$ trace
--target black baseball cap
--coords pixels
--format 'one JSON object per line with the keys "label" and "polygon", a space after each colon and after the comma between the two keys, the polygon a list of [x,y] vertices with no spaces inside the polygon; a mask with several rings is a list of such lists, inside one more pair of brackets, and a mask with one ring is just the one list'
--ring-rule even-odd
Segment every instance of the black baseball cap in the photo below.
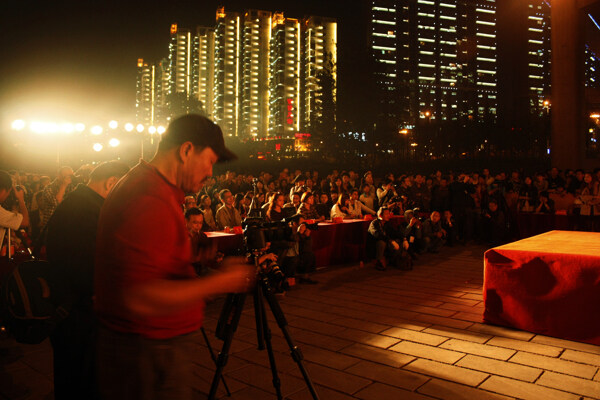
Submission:
{"label": "black baseball cap", "polygon": [[161,140],[161,147],[166,149],[183,144],[188,141],[192,143],[196,146],[210,147],[218,156],[218,162],[222,162],[234,160],[238,158],[233,152],[225,147],[223,135],[221,128],[211,120],[203,116],[196,114],[189,114],[174,119],[169,125]]}

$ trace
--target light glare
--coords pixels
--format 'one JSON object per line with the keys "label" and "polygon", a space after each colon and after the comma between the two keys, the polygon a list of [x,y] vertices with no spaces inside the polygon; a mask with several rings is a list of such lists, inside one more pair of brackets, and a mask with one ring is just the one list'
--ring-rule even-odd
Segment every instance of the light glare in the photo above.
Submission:
{"label": "light glare", "polygon": [[114,129],[116,129],[118,126],[118,122],[114,120],[111,120],[109,123],[109,128]]}
{"label": "light glare", "polygon": [[151,134],[155,134],[157,131],[156,127],[152,126],[151,125],[148,129],[148,132]]}
{"label": "light glare", "polygon": [[157,131],[160,136],[161,135],[166,131],[166,128],[162,125],[157,128]]}
{"label": "light glare", "polygon": [[73,133],[75,129],[75,127],[73,124],[69,123],[65,123],[61,125],[61,131],[68,134],[71,133]]}
{"label": "light glare", "polygon": [[129,123],[126,123],[125,125],[125,129],[128,133],[129,132],[133,131],[134,127],[133,124]]}
{"label": "light glare", "polygon": [[101,126],[97,125],[91,128],[91,133],[95,135],[99,135],[101,134],[103,130]]}
{"label": "light glare", "polygon": [[77,123],[75,126],[75,130],[78,132],[83,132],[85,129],[85,125],[82,123]]}
{"label": "light glare", "polygon": [[115,138],[111,138],[109,141],[109,145],[112,147],[116,147],[120,145],[120,141],[119,140]]}
{"label": "light glare", "polygon": [[138,124],[136,128],[136,130],[140,133],[144,131],[144,126],[142,124]]}
{"label": "light glare", "polygon": [[103,145],[99,143],[95,143],[93,146],[93,150],[97,152],[99,152],[103,149]]}
{"label": "light glare", "polygon": [[14,122],[13,120],[12,126],[11,124],[13,130],[15,130],[19,131],[24,129],[26,125],[25,121],[21,120],[15,120]]}

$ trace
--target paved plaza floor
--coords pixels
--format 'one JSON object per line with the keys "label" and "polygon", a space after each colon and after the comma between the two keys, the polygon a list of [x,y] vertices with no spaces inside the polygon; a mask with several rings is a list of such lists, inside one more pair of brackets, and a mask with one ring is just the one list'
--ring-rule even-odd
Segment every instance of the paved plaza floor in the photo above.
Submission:
{"label": "paved plaza floor", "polygon": [[[368,266],[350,265],[330,268],[315,275],[319,285],[298,285],[279,300],[288,321],[290,334],[304,354],[306,367],[322,400],[362,399],[367,400],[412,399],[600,399],[600,346],[568,341],[482,323],[483,246],[445,248],[441,254],[421,256],[413,271],[378,271]],[[37,346],[17,345],[10,340],[0,340],[0,399],[52,399],[52,351],[47,341]],[[276,398],[272,384],[267,352],[256,350],[256,333],[252,302],[249,298],[233,341],[230,358],[225,370],[225,378],[235,400]],[[297,366],[292,359],[280,330],[267,309],[273,336],[272,340],[284,398],[299,400],[311,398]],[[199,399],[206,398],[214,368],[206,346],[202,342],[197,349],[196,385]],[[221,299],[208,306],[206,326],[213,348],[220,348],[221,342],[213,336],[222,303]],[[219,395],[224,399],[224,390],[221,384]]]}

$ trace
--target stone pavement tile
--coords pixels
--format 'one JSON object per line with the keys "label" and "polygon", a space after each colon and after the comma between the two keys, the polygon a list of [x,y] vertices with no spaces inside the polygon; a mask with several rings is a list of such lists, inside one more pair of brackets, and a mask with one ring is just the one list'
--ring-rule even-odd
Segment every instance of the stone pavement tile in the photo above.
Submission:
{"label": "stone pavement tile", "polygon": [[471,355],[467,355],[467,356],[458,361],[455,365],[475,370],[486,372],[491,374],[503,376],[529,382],[534,382],[541,374],[543,370],[535,368],[497,360]]}
{"label": "stone pavement tile", "polygon": [[10,399],[53,399],[53,383],[52,379],[30,368],[15,370],[8,374],[4,374],[0,369],[0,395]]}
{"label": "stone pavement tile", "polygon": [[517,352],[509,361],[514,363],[532,366],[542,369],[576,376],[589,379],[592,379],[595,374],[597,369],[595,366],[580,364],[574,362],[523,352]]}
{"label": "stone pavement tile", "polygon": [[[240,381],[250,386],[256,387],[270,393],[275,393],[275,389],[273,387],[271,369],[256,365],[249,365],[246,367],[226,374],[226,378],[231,377],[235,380]],[[294,393],[301,389],[304,385],[304,381],[294,376],[279,372],[279,376],[281,383],[281,391],[284,396]]]}
{"label": "stone pavement tile", "polygon": [[507,378],[496,376],[492,376],[479,387],[482,389],[518,398],[529,399],[558,400],[580,400],[579,396],[561,391],[533,384]]}
{"label": "stone pavement tile", "polygon": [[507,397],[502,395],[462,385],[447,381],[435,379],[434,378],[418,389],[418,392],[435,397],[435,398],[447,400],[463,400],[467,399],[472,400],[508,400],[512,397]]}
{"label": "stone pavement tile", "polygon": [[453,315],[452,314],[452,318],[467,321],[478,323],[482,323],[483,321],[483,317],[481,313],[459,312]]}
{"label": "stone pavement tile", "polygon": [[517,352],[515,350],[476,343],[456,339],[452,339],[443,343],[438,347],[465,353],[477,355],[485,357],[503,360],[507,360]]}
{"label": "stone pavement tile", "polygon": [[415,357],[410,356],[389,350],[386,350],[357,343],[341,350],[343,353],[354,356],[361,359],[387,365],[393,367],[400,367],[414,360]]}
{"label": "stone pavement tile", "polygon": [[569,349],[595,354],[600,354],[600,346],[561,339],[540,335],[536,335],[532,340],[532,342],[538,343]]}
{"label": "stone pavement tile", "polygon": [[398,328],[392,328],[382,332],[382,335],[390,336],[401,339],[424,344],[435,346],[437,346],[447,340],[448,338],[421,332],[416,331],[408,329]]}
{"label": "stone pavement tile", "polygon": [[[215,367],[215,364],[211,358],[208,348],[203,346],[198,352],[199,353],[195,356],[194,363],[200,366],[210,369],[214,371]],[[227,371],[232,371],[240,368],[246,365],[246,363],[240,359],[234,356],[230,356],[227,363],[226,367],[225,367]],[[218,351],[213,352],[216,358],[218,355]]]}
{"label": "stone pavement tile", "polygon": [[378,316],[376,321],[383,323],[396,327],[400,328],[409,329],[417,331],[421,331],[431,326],[433,324],[406,319],[399,318],[395,317],[385,316]]}
{"label": "stone pavement tile", "polygon": [[[235,357],[230,357],[230,359],[239,358],[241,362],[245,361],[245,365],[252,364],[256,364],[266,368],[270,368],[270,363],[267,351],[265,350],[260,351],[254,348],[235,354]],[[276,364],[277,370],[286,373],[298,368],[297,364],[294,362],[289,353],[286,354],[274,351],[274,356]],[[228,372],[233,370],[228,369]]]}
{"label": "stone pavement tile", "polygon": [[[355,397],[330,389],[320,385],[314,385],[317,393],[320,399],[327,400],[351,400],[356,399]],[[312,395],[307,387],[287,397],[290,400],[313,400]],[[254,400],[259,399],[257,396]]]}
{"label": "stone pavement tile", "polygon": [[303,318],[299,318],[295,320],[290,322],[289,321],[289,326],[300,328],[318,333],[335,336],[336,333],[341,331],[346,328],[340,326],[328,323],[312,320],[314,319]]}
{"label": "stone pavement tile", "polygon": [[594,354],[583,352],[567,349],[563,353],[559,358],[580,363],[594,365],[600,367],[600,354]]}
{"label": "stone pavement tile", "polygon": [[455,329],[453,328],[435,325],[430,327],[426,328],[423,332],[441,336],[446,337],[459,339],[477,343],[484,343],[489,340],[491,336],[478,333],[467,330],[461,329]]}
{"label": "stone pavement tile", "polygon": [[456,313],[452,310],[447,310],[438,308],[412,305],[407,305],[405,309],[420,313],[425,314],[442,317],[449,317]]}
{"label": "stone pavement tile", "polygon": [[439,325],[446,326],[459,329],[465,329],[474,324],[468,321],[464,321],[458,320],[451,318],[446,318],[437,316],[422,314],[418,314],[415,318],[417,321],[430,323],[435,325]]}
{"label": "stone pavement tile", "polygon": [[[305,365],[311,379],[313,383],[321,385],[350,395],[371,384],[371,380],[363,375],[359,376],[344,371],[340,371],[319,365],[307,362]],[[292,371],[293,376],[302,377],[300,371]]]}
{"label": "stone pavement tile", "polygon": [[418,359],[413,362],[403,367],[403,369],[412,371],[421,374],[439,378],[474,387],[478,385],[486,379],[489,375],[489,374],[471,370],[430,360]]}
{"label": "stone pavement tile", "polygon": [[467,306],[459,304],[449,303],[444,303],[439,307],[441,308],[450,310],[467,312],[476,313],[483,313],[484,309],[485,308],[481,305]]}
{"label": "stone pavement tile", "polygon": [[339,317],[341,318],[336,318],[330,321],[330,323],[348,328],[352,328],[366,331],[374,333],[379,333],[391,327],[390,326],[372,322],[366,321],[362,319],[355,318],[351,318]]}
{"label": "stone pavement tile", "polygon": [[521,340],[517,340],[499,336],[496,336],[489,340],[486,344],[494,346],[509,348],[513,349],[547,356],[552,357],[558,357],[564,349]]}
{"label": "stone pavement tile", "polygon": [[406,341],[404,341],[390,348],[391,350],[421,358],[429,359],[442,362],[449,364],[453,364],[465,355],[464,353],[460,353],[453,351]]}
{"label": "stone pavement tile", "polygon": [[[193,389],[206,395],[210,392],[212,381],[214,374],[214,368],[206,368],[202,366],[196,366],[193,372],[194,376]],[[227,367],[224,372],[225,374],[225,381],[231,393],[233,393],[247,387],[247,384],[241,382],[226,375]],[[226,391],[221,380],[217,392],[217,396],[226,395]]]}
{"label": "stone pavement tile", "polygon": [[594,381],[596,381],[600,382],[600,369],[599,369],[594,378]]}
{"label": "stone pavement tile", "polygon": [[355,396],[360,399],[367,400],[417,400],[430,400],[434,398],[428,396],[404,390],[391,386],[379,383],[375,383],[355,394]]}
{"label": "stone pavement tile", "polygon": [[468,327],[467,329],[472,331],[477,332],[484,334],[488,334],[494,336],[501,336],[518,340],[528,341],[535,336],[535,334],[510,328],[492,325],[476,323]]}
{"label": "stone pavement tile", "polygon": [[[266,399],[270,398],[274,398],[274,395],[262,390],[255,387],[245,386],[244,388],[235,392],[232,392],[232,396],[228,397],[224,391],[220,394],[218,398],[220,399],[247,400]],[[208,393],[204,394],[207,395]]]}
{"label": "stone pavement tile", "polygon": [[284,306],[282,303],[282,310],[286,316],[293,316],[308,317],[314,320],[326,322],[331,319],[331,314],[326,312],[321,312],[309,309],[294,307]]}
{"label": "stone pavement tile", "polygon": [[326,349],[334,351],[338,351],[354,343],[348,340],[341,339],[341,338],[324,335],[308,331],[302,330],[298,328],[291,328],[290,333],[291,337],[297,342],[312,345]]}
{"label": "stone pavement tile", "polygon": [[462,296],[462,298],[467,299],[482,301],[483,300],[483,296],[481,294],[477,294],[469,293]]}
{"label": "stone pavement tile", "polygon": [[600,398],[600,382],[596,382],[589,380],[574,377],[547,371],[545,371],[536,384],[549,387],[576,394],[588,396],[594,398]]}
{"label": "stone pavement tile", "polygon": [[385,349],[398,343],[399,341],[398,339],[387,336],[381,335],[353,329],[349,328],[336,334],[337,337],[364,344]]}
{"label": "stone pavement tile", "polygon": [[[305,361],[341,370],[343,370],[359,362],[360,358],[352,357],[342,353],[329,351],[318,347],[307,345],[302,345],[301,350]],[[344,352],[347,348],[341,351]]]}
{"label": "stone pavement tile", "polygon": [[362,361],[345,371],[353,374],[370,379],[374,381],[398,387],[412,391],[419,387],[429,379],[428,377],[415,373],[396,368],[386,366],[366,361]]}

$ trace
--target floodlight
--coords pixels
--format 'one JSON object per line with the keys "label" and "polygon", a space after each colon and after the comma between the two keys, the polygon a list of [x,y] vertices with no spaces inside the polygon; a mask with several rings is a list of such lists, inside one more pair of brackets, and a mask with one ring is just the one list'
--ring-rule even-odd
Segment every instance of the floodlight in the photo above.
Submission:
{"label": "floodlight", "polygon": [[103,145],[99,143],[95,143],[93,146],[93,150],[97,152],[99,152],[103,149]]}
{"label": "floodlight", "polygon": [[129,123],[126,123],[125,125],[125,129],[128,133],[129,132],[133,131],[134,127],[133,124]]}
{"label": "floodlight", "polygon": [[163,126],[159,126],[157,129],[158,134],[161,135],[166,131],[166,128]]}
{"label": "floodlight", "polygon": [[114,120],[111,120],[109,123],[109,128],[114,129],[116,129],[118,126],[118,122]]}
{"label": "floodlight", "polygon": [[26,125],[25,121],[21,120],[15,120],[14,122],[13,120],[12,126],[11,124],[13,130],[15,130],[19,131],[24,129]]}
{"label": "floodlight", "polygon": [[82,123],[79,123],[75,124],[75,130],[79,132],[83,132],[85,129],[85,125]]}
{"label": "floodlight", "polygon": [[144,126],[142,124],[138,124],[136,127],[136,130],[140,133],[142,133],[144,130]]}
{"label": "floodlight", "polygon": [[116,147],[120,145],[120,141],[119,140],[115,138],[111,138],[109,141],[109,145],[112,147]]}
{"label": "floodlight", "polygon": [[94,135],[100,135],[103,131],[102,127],[97,125],[91,128],[91,133]]}
{"label": "floodlight", "polygon": [[151,125],[148,129],[148,132],[151,134],[155,134],[157,131],[156,127],[152,126]]}

